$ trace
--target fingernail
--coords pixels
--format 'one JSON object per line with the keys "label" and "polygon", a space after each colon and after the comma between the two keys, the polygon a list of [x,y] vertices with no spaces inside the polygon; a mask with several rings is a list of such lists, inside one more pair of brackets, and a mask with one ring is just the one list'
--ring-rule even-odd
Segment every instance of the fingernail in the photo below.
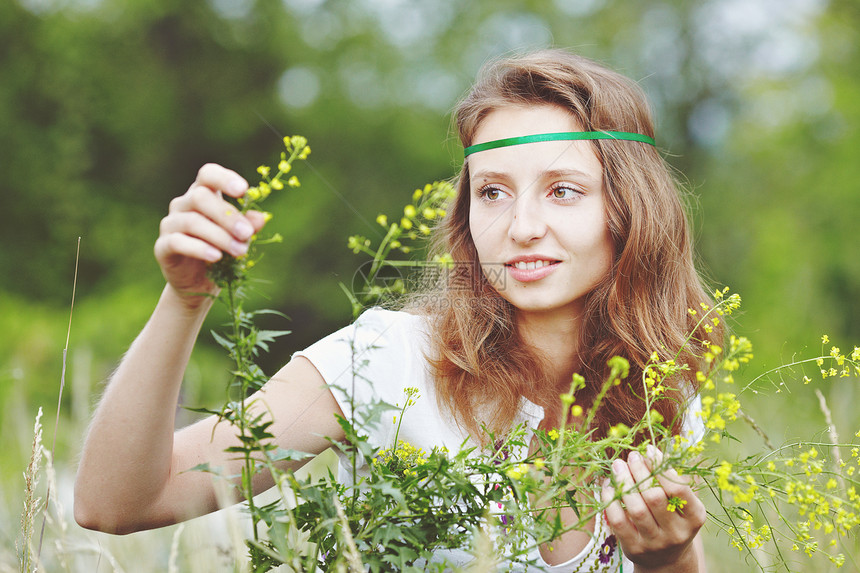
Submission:
{"label": "fingernail", "polygon": [[207,247],[203,255],[205,260],[210,262],[214,262],[218,261],[221,257],[221,252],[217,249],[213,247]]}
{"label": "fingernail", "polygon": [[246,190],[248,185],[243,179],[239,178],[234,178],[229,181],[226,186],[225,190],[232,194],[238,194],[242,193]]}
{"label": "fingernail", "polygon": [[638,451],[631,451],[628,457],[628,462],[640,463],[642,462],[642,458]]}
{"label": "fingernail", "polygon": [[649,443],[646,447],[646,452],[648,456],[652,459],[656,459],[656,447]]}
{"label": "fingernail", "polygon": [[616,475],[620,475],[620,474],[623,470],[623,466],[624,464],[623,460],[619,459],[617,459],[613,461],[612,466],[612,470]]}
{"label": "fingernail", "polygon": [[253,227],[245,220],[239,220],[234,226],[234,235],[240,239],[244,240],[249,238],[253,235],[254,231]]}
{"label": "fingernail", "polygon": [[245,254],[248,249],[248,244],[233,240],[230,246],[230,252],[235,256],[240,256]]}

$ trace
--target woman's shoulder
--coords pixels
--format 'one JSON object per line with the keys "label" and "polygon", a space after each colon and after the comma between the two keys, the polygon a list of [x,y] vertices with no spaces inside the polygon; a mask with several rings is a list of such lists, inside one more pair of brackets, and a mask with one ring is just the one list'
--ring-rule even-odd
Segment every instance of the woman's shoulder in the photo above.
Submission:
{"label": "woman's shoulder", "polygon": [[350,332],[355,339],[365,345],[372,341],[376,346],[383,345],[387,347],[404,347],[425,348],[430,329],[430,316],[405,310],[395,310],[378,307],[374,307],[364,311],[346,331]]}
{"label": "woman's shoulder", "polygon": [[294,355],[308,357],[327,379],[336,372],[340,372],[348,366],[365,370],[390,372],[405,367],[414,367],[415,357],[425,345],[428,321],[426,316],[400,310],[393,310],[375,307],[365,311],[351,324],[327,336]]}
{"label": "woman's shoulder", "polygon": [[383,307],[371,307],[363,312],[355,322],[358,325],[381,325],[387,327],[393,326],[404,327],[421,327],[425,326],[429,319],[428,315],[409,310],[388,309]]}

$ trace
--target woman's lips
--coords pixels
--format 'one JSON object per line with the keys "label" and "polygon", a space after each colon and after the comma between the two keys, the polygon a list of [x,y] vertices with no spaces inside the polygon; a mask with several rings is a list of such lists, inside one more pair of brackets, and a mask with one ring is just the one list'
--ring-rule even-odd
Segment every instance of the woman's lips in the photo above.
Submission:
{"label": "woman's lips", "polygon": [[548,259],[536,258],[525,258],[515,260],[505,264],[505,267],[513,279],[522,282],[533,282],[543,279],[554,271],[560,263],[560,261]]}

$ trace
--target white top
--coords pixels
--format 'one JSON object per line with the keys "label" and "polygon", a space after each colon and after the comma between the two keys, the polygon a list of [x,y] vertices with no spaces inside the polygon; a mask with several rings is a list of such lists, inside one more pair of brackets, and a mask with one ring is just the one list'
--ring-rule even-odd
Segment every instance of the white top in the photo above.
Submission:
{"label": "white top", "polygon": [[[332,391],[346,418],[350,419],[355,405],[355,419],[367,434],[371,445],[380,448],[392,448],[396,427],[391,418],[393,411],[387,410],[375,424],[361,424],[362,419],[373,411],[373,405],[383,401],[392,405],[402,405],[406,399],[405,388],[416,387],[420,395],[402,418],[398,439],[429,452],[435,447],[444,447],[457,452],[463,444],[476,445],[448,414],[438,408],[433,381],[425,355],[428,344],[429,328],[427,318],[400,311],[391,311],[375,308],[364,312],[356,322],[326,337],[295,355],[309,359],[327,383],[343,389]],[[596,520],[593,538],[578,555],[563,564],[550,566],[541,558],[536,548],[531,556],[543,570],[554,573],[601,572],[633,572],[633,564],[624,557],[623,562],[602,516]],[[522,423],[533,432],[543,418],[543,408],[523,398],[514,424]],[[473,558],[465,552],[438,553],[435,561],[445,559],[452,565],[463,566]],[[339,451],[339,479],[344,483],[351,483],[353,469],[349,458]],[[690,430],[685,420],[685,428],[695,444],[705,428]],[[367,475],[367,462],[359,459],[359,474]],[[702,420],[688,414],[688,419]]]}

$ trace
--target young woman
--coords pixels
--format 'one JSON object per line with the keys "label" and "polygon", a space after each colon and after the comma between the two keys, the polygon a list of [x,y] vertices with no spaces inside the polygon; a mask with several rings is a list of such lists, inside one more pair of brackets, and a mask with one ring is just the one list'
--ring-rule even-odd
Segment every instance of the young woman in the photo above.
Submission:
{"label": "young woman", "polygon": [[[394,403],[402,401],[405,386],[418,386],[421,398],[403,419],[399,437],[429,451],[434,446],[458,447],[467,437],[480,442],[482,423],[501,433],[515,423],[548,429],[560,424],[559,394],[568,390],[572,374],[579,371],[588,382],[576,400],[587,405],[607,375],[607,359],[618,354],[629,359],[634,380],[656,348],[677,352],[696,370],[700,360],[684,348],[685,335],[696,325],[686,310],[710,302],[693,267],[688,225],[677,188],[653,141],[653,124],[645,97],[633,82],[593,62],[564,52],[549,50],[492,63],[456,110],[457,126],[467,157],[459,177],[458,194],[440,231],[442,248],[453,255],[462,277],[443,288],[443,303],[413,303],[407,311],[369,310],[352,325],[297,353],[259,393],[275,419],[272,431],[281,447],[318,453],[344,434],[333,416],[381,399]],[[183,471],[205,461],[238,474],[238,463],[223,451],[236,440],[230,427],[208,419],[174,433],[174,412],[183,372],[211,299],[198,293],[215,292],[205,268],[225,254],[243,255],[249,237],[264,225],[260,214],[241,215],[221,196],[241,197],[249,186],[237,173],[216,165],[205,165],[186,194],[172,201],[154,248],[167,283],[153,315],[113,375],[89,429],[76,485],[75,517],[82,526],[120,533],[161,526],[217,509],[216,493],[209,474]],[[572,531],[539,552],[549,571],[619,570],[622,561],[599,559],[600,546],[613,534],[624,555],[624,571],[653,572],[705,571],[698,531],[704,522],[705,509],[688,484],[670,469],[653,483],[612,503],[587,531]],[[623,385],[612,389],[595,423],[598,434],[621,422],[631,426],[645,413],[644,404]],[[665,420],[672,420],[674,433],[696,433],[697,421],[678,405],[695,393],[694,382],[675,381],[678,399],[657,402]],[[649,461],[635,453],[612,464],[617,479],[631,485],[649,475]],[[393,437],[390,427],[371,428],[371,443],[388,448]],[[687,501],[684,512],[667,511],[670,496]],[[353,400],[326,385],[349,387]],[[271,485],[261,473],[255,486],[260,491]],[[362,365],[359,377],[353,375],[356,354]],[[699,338],[716,339],[718,333],[698,333]],[[341,460],[344,480],[351,473]]]}

